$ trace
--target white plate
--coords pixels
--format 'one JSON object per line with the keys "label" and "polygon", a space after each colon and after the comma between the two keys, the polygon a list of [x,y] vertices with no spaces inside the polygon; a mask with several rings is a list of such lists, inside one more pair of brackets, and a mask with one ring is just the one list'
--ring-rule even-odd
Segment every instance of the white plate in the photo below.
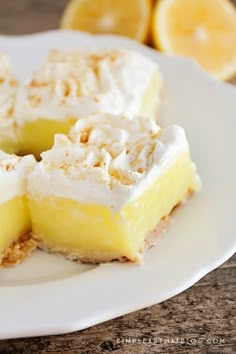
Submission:
{"label": "white plate", "polygon": [[236,89],[229,85],[220,83],[208,77],[194,64],[187,60],[163,56],[154,51],[127,39],[111,36],[91,36],[83,33],[53,31],[41,34],[17,37],[0,37],[0,51],[5,51],[12,55],[19,77],[24,78],[38,65],[49,48],[81,45],[111,47],[128,47],[141,52],[158,62],[165,78],[165,93],[161,116],[164,124],[177,123],[185,128],[191,147],[193,158],[196,162],[203,181],[203,188],[200,194],[195,196],[184,206],[178,209],[175,219],[158,245],[148,252],[143,266],[128,264],[109,264],[96,266],[79,265],[55,256],[51,256],[38,251],[20,267],[0,271],[0,339],[16,337],[57,334],[80,330],[127,313],[161,302],[188,288],[206,274],[227,260],[236,251],[236,219],[235,215],[236,185]]}

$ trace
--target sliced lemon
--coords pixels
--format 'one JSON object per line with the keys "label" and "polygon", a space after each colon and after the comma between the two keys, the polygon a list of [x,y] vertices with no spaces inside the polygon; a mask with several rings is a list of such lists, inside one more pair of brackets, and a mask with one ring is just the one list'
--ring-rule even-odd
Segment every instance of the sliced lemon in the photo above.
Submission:
{"label": "sliced lemon", "polygon": [[194,58],[206,71],[218,78],[225,80],[233,76],[236,72],[236,8],[227,0],[161,0],[155,5],[152,27],[153,37],[155,46],[166,53],[185,56]]}
{"label": "sliced lemon", "polygon": [[127,36],[142,42],[146,40],[148,34],[151,11],[151,4],[150,0],[73,0],[68,3],[63,16],[61,24],[61,28],[66,29],[72,29],[86,31],[93,33],[109,33]]}

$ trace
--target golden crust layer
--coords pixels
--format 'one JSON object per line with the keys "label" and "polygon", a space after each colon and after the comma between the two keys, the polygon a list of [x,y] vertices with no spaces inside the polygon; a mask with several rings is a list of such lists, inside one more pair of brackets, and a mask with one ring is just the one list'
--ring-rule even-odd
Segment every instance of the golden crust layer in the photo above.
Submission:
{"label": "golden crust layer", "polygon": [[16,241],[9,247],[3,251],[0,255],[0,268],[9,267],[15,266],[16,265],[22,262],[28,257],[30,256],[32,252],[36,249],[38,245],[38,241],[29,234],[21,237]]}

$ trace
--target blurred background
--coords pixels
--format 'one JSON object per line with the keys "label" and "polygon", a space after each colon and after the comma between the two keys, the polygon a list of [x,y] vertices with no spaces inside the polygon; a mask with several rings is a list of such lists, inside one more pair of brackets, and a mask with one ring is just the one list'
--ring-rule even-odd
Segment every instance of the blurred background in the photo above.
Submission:
{"label": "blurred background", "polygon": [[[10,1],[0,0],[0,34],[24,34],[58,28],[63,12],[65,8],[68,3],[68,0],[16,0]],[[236,4],[236,0],[230,0],[235,4]]]}
{"label": "blurred background", "polygon": [[[26,34],[60,28],[62,25],[62,18],[65,18],[65,9],[69,7],[71,1],[67,0],[18,0],[12,1],[0,0],[0,34],[7,34],[11,35],[22,34]],[[226,3],[230,1],[235,7],[235,14],[228,19],[231,26],[231,35],[227,36],[228,27],[225,32],[218,35],[223,38],[222,43],[229,41],[231,47],[234,46],[234,50],[235,57],[233,65],[229,63],[232,58],[232,50],[230,60],[226,58],[227,54],[227,50],[222,49],[221,52],[217,49],[218,58],[222,59],[227,70],[223,74],[218,76],[221,79],[226,80],[232,83],[236,83],[236,4],[236,0],[219,0]],[[157,2],[168,2],[164,0],[137,0],[137,4],[147,1],[152,7],[149,18],[149,33],[146,39],[137,39],[164,51],[169,54],[167,50],[158,46],[157,41],[150,40],[153,35],[154,31],[151,32],[150,29],[153,24],[154,12],[154,4]],[[214,4],[215,0],[182,0],[185,4],[205,2],[212,10],[212,19],[209,19],[209,24],[216,15],[219,20],[220,10],[217,15]],[[119,4],[123,3],[123,9],[127,8],[127,14],[130,10],[129,5],[129,0],[103,0],[105,4],[117,4],[112,5],[114,9]],[[73,8],[67,15],[65,28],[73,28],[75,25],[75,19],[71,18],[71,12],[77,13]],[[193,13],[189,15],[189,9],[183,8],[183,21],[187,21],[189,26],[190,21],[195,22]],[[197,57],[200,56],[200,50],[196,49],[187,56],[194,57],[199,61]],[[212,53],[209,52],[209,57],[211,61],[212,70],[206,70],[209,72],[214,71],[214,55],[212,61]],[[205,33],[198,31],[199,39],[206,42]],[[184,55],[184,51],[182,47],[182,52],[178,50],[173,54]],[[156,36],[159,40],[159,33],[156,29]],[[91,4],[91,0],[82,0],[84,1]],[[208,53],[206,48],[203,57]],[[93,0],[93,4],[96,4],[97,0]],[[208,62],[208,57],[203,59]],[[109,32],[107,26],[105,32]],[[103,10],[100,7],[100,14]],[[232,28],[235,30],[232,34]],[[91,21],[89,26],[92,27]],[[132,0],[132,4],[136,3]],[[225,48],[227,49],[226,43]]]}
{"label": "blurred background", "polygon": [[8,1],[0,0],[0,34],[25,34],[48,30],[51,29],[55,29],[59,27],[59,23],[62,16],[63,11],[65,7],[68,2],[67,0],[12,0]]}

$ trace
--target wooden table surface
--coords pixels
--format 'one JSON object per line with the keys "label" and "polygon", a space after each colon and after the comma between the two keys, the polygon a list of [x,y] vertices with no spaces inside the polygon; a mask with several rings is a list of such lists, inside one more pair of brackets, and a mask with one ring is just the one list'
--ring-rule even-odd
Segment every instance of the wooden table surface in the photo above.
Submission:
{"label": "wooden table surface", "polygon": [[[0,354],[21,353],[27,354],[36,353],[74,353],[89,354],[113,352],[117,354],[126,353],[130,354],[143,353],[151,354],[160,353],[236,353],[236,308],[235,304],[236,274],[236,255],[226,263],[206,276],[188,290],[173,298],[155,306],[127,315],[76,333],[64,335],[0,341]],[[60,17],[67,0],[20,0],[14,1],[0,0],[0,33],[9,34],[23,34],[57,28]]]}

